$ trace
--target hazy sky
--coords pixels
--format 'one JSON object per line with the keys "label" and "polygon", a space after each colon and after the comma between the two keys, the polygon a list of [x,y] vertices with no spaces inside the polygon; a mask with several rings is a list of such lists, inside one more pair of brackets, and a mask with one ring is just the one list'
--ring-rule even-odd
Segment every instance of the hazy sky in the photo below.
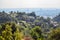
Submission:
{"label": "hazy sky", "polygon": [[60,8],[60,0],[0,0],[0,8]]}

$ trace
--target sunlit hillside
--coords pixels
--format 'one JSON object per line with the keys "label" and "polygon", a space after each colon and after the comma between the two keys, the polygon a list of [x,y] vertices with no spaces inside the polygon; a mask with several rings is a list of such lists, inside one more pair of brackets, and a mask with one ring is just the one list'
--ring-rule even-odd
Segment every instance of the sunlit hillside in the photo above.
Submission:
{"label": "sunlit hillside", "polygon": [[[60,40],[60,15],[59,12],[57,12],[59,14],[55,15],[55,16],[53,15],[54,17],[53,17],[52,16],[50,17],[50,16],[47,16],[46,18],[44,16],[37,15],[37,12],[33,11],[32,12],[26,12],[24,11],[24,12],[20,12],[20,11],[9,11],[9,12],[7,12],[3,10],[3,11],[0,11],[0,40]],[[45,11],[47,13],[47,11]],[[53,13],[51,12],[51,13]],[[55,12],[54,12],[55,13]],[[45,14],[46,15],[46,14]],[[49,15],[49,14],[48,14]],[[51,17],[52,17],[52,18]]]}

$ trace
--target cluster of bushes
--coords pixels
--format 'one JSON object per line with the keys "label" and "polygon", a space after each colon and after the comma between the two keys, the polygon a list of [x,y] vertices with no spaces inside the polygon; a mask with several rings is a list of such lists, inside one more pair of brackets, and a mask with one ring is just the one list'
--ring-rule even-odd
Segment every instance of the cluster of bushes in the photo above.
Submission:
{"label": "cluster of bushes", "polygon": [[1,24],[0,27],[0,40],[21,40],[22,36],[22,32],[20,32],[20,31],[16,24],[14,23],[4,23],[6,24]]}
{"label": "cluster of bushes", "polygon": [[30,29],[29,27],[24,28],[23,26],[23,28],[19,25],[15,23],[3,23],[5,24],[0,24],[0,40],[60,40],[60,28],[53,29],[49,32],[51,33],[46,34],[48,35],[47,38],[45,38],[41,30],[41,27],[37,26],[35,26],[35,27]]}

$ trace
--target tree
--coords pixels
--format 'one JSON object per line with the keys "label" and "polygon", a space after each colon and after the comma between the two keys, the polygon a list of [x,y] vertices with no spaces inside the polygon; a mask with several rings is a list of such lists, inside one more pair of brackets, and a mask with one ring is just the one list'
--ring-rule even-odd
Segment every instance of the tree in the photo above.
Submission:
{"label": "tree", "polygon": [[31,35],[34,40],[39,40],[37,39],[42,40],[43,37],[42,34],[41,30],[39,26],[37,26],[30,31],[31,33]]}
{"label": "tree", "polygon": [[2,13],[5,13],[5,11],[2,11]]}
{"label": "tree", "polygon": [[12,11],[9,13],[12,14],[14,12]]}
{"label": "tree", "polygon": [[55,28],[57,29],[53,29],[50,33],[48,37],[48,40],[60,40],[60,28]]}
{"label": "tree", "polygon": [[36,17],[36,16],[35,12],[33,12],[28,15],[31,16]]}
{"label": "tree", "polygon": [[0,40],[6,40],[1,36],[0,36]]}
{"label": "tree", "polygon": [[20,26],[14,23],[4,23],[6,24],[2,24],[0,27],[0,33],[1,31],[0,36],[0,40],[21,40],[23,35],[23,34],[20,30]]}
{"label": "tree", "polygon": [[18,27],[15,33],[14,32],[15,40],[21,40],[23,35],[22,34],[19,30]]}
{"label": "tree", "polygon": [[6,25],[5,30],[2,31],[2,36],[4,39],[5,40],[12,40],[13,39],[12,36],[12,31],[11,33],[12,30],[10,26],[8,25]]}

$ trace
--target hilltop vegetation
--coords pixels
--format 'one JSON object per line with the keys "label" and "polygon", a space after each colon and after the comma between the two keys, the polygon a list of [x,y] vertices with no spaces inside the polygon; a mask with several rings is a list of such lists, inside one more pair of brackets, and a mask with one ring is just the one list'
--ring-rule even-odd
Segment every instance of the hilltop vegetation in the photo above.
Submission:
{"label": "hilltop vegetation", "polygon": [[[9,12],[9,14],[4,11],[3,12],[0,12],[0,40],[60,40],[60,21],[59,22],[57,21],[55,21],[59,19],[58,17],[59,17],[59,15],[53,19],[49,18],[48,16],[47,18],[41,17],[36,15],[35,12],[31,12],[32,13],[18,12],[18,11],[17,12],[13,12],[13,11]],[[57,19],[55,20],[55,19]]]}

